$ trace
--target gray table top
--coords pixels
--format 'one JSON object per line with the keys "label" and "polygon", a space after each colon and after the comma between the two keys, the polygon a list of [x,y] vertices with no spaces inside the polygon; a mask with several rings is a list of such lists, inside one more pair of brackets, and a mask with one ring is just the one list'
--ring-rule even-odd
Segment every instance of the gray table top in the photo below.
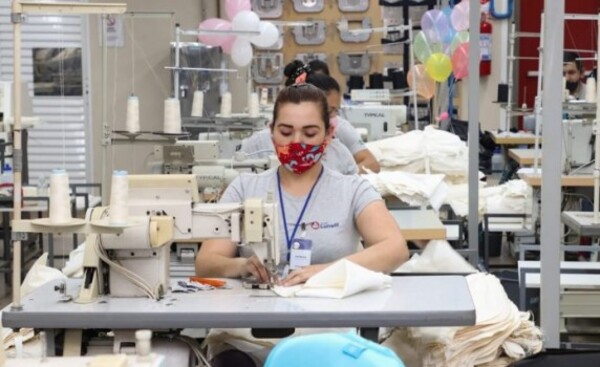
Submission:
{"label": "gray table top", "polygon": [[[232,289],[207,291],[188,294],[169,294],[162,300],[156,301],[140,298],[102,298],[92,304],[61,303],[57,292],[53,289],[56,282],[49,282],[23,299],[23,309],[19,311],[11,310],[9,305],[2,313],[2,326],[12,328],[27,327],[44,329],[87,328],[129,329],[136,328],[277,328],[300,327],[381,327],[404,326],[466,326],[475,324],[475,311],[473,302],[465,279],[460,276],[404,276],[393,278],[392,288],[366,292],[343,299],[293,298],[282,298],[274,296],[270,291],[244,289],[239,281],[231,279]],[[70,280],[68,284],[69,294],[76,294],[80,280]]]}

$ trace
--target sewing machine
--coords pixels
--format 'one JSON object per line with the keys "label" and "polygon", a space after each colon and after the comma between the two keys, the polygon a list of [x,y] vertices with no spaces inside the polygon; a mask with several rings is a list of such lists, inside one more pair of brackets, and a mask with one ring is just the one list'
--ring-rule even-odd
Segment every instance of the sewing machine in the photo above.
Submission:
{"label": "sewing machine", "polygon": [[[277,206],[271,196],[266,199],[248,199],[243,203],[230,203],[216,204],[200,203],[195,175],[130,175],[129,180],[129,192],[128,205],[131,225],[120,234],[87,235],[84,259],[84,281],[76,302],[85,303],[94,301],[98,294],[109,294],[114,297],[148,297],[158,299],[167,292],[169,284],[170,244],[178,240],[197,243],[207,239],[228,238],[240,246],[248,246],[263,261],[272,275],[276,276],[279,259],[278,236],[278,215]],[[107,214],[107,208],[96,208],[87,213],[93,224]],[[108,280],[103,279],[102,264],[108,264]]]}
{"label": "sewing machine", "polygon": [[407,121],[407,110],[405,105],[391,105],[369,104],[363,104],[361,105],[343,105],[340,109],[340,115],[347,120],[356,128],[365,128],[368,130],[366,141],[373,141],[396,135],[399,127]]}
{"label": "sewing machine", "polygon": [[201,202],[214,202],[222,192],[238,175],[240,171],[247,171],[266,170],[279,164],[275,156],[271,159],[252,159],[239,152],[234,153],[230,159],[221,159],[221,141],[215,140],[186,140],[177,141],[175,145],[155,146],[155,154],[162,155],[163,163],[163,174],[195,174]]}
{"label": "sewing machine", "polygon": [[593,160],[594,142],[594,131],[593,133],[594,123],[592,120],[584,119],[571,119],[567,120],[563,120],[563,151],[562,155],[564,164],[563,171],[567,174],[571,172],[572,168],[583,166],[589,163]]}

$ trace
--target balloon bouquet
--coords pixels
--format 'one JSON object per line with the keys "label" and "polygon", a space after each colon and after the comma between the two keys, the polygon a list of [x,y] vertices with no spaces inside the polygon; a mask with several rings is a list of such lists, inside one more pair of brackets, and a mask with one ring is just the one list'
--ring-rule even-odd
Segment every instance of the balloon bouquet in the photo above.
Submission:
{"label": "balloon bouquet", "polygon": [[[224,5],[227,16],[230,21],[218,18],[209,18],[200,23],[199,27],[199,31],[223,31],[222,35],[208,32],[204,34],[199,34],[198,38],[199,42],[212,46],[220,46],[226,54],[230,55],[233,63],[239,66],[246,66],[252,61],[253,55],[253,51],[252,44],[261,47],[269,47],[275,44],[278,40],[280,35],[279,30],[273,23],[260,20],[259,16],[254,12],[251,11],[251,4],[250,0],[225,0]],[[259,34],[237,35],[227,34],[226,31],[249,32],[260,32]]]}
{"label": "balloon bouquet", "polygon": [[[469,1],[463,1],[453,7],[447,6],[440,10],[436,9],[426,11],[421,20],[422,31],[418,32],[413,41],[413,50],[417,60],[421,62],[410,69],[407,75],[407,80],[410,88],[415,89],[418,95],[426,99],[431,99],[436,93],[436,82],[444,82],[453,74],[454,80],[460,80],[468,75],[469,33]],[[443,112],[438,118],[442,120],[448,118],[447,112]]]}

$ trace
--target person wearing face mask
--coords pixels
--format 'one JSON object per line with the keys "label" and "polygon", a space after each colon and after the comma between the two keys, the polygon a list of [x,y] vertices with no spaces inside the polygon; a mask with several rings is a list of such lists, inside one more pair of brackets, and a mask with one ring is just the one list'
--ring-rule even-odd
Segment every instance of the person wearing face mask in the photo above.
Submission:
{"label": "person wearing face mask", "polygon": [[[389,273],[409,258],[406,243],[395,221],[380,196],[366,180],[357,175],[347,176],[334,171],[322,164],[321,159],[326,147],[330,143],[331,130],[326,96],[320,89],[309,84],[297,84],[286,88],[280,92],[275,103],[271,128],[272,138],[281,165],[259,174],[242,174],[232,182],[221,198],[221,202],[241,202],[248,198],[265,198],[270,194],[277,199],[280,212],[280,262],[289,266],[291,271],[287,276],[283,275],[279,283],[285,286],[300,284],[339,259],[344,258],[374,271]],[[269,276],[263,264],[244,247],[237,247],[232,241],[215,239],[203,242],[196,259],[196,275],[204,277],[241,277],[252,276],[262,282],[268,281]],[[258,366],[269,351],[259,348],[253,353],[240,352],[240,348],[248,352],[248,339],[233,338],[213,349],[213,366]],[[310,250],[309,264],[302,263],[292,248],[292,243],[300,240],[306,244],[305,248]],[[363,240],[365,248],[357,252],[359,237]]]}
{"label": "person wearing face mask", "polygon": [[563,74],[566,80],[565,88],[568,90],[570,95],[577,99],[585,100],[585,84],[581,80],[584,72],[583,68],[583,64],[581,60],[579,60],[579,55],[574,52],[564,52],[563,57]]}
{"label": "person wearing face mask", "polygon": [[[323,153],[324,154],[322,162],[325,166],[345,175],[350,175],[357,174],[359,170],[351,151],[344,145],[341,139],[332,139]],[[250,158],[266,158],[276,153],[271,136],[271,127],[266,127],[243,140],[241,144],[240,151]],[[337,131],[338,121],[335,117],[338,109],[334,107],[334,112],[329,111],[332,125],[335,125],[333,131]],[[327,92],[327,89],[323,88],[332,83],[321,83],[321,85],[316,85]],[[318,76],[312,76],[308,78],[298,77],[299,81],[309,80]],[[319,75],[331,81],[337,84],[333,78],[323,75]],[[330,99],[328,92],[328,100]],[[356,134],[359,140],[358,134]],[[354,129],[350,126],[353,131]]]}
{"label": "person wearing face mask", "polygon": [[327,64],[319,60],[314,60],[306,64],[298,60],[294,60],[287,65],[284,70],[284,74],[287,78],[285,84],[287,86],[299,81],[305,82],[317,86],[326,93],[330,111],[330,118],[335,119],[336,128],[334,133],[334,137],[339,139],[342,144],[350,151],[358,167],[360,173],[365,173],[367,169],[374,172],[380,172],[380,165],[374,156],[367,148],[364,142],[352,124],[338,115],[341,103],[341,90],[339,85],[335,79],[329,75]]}

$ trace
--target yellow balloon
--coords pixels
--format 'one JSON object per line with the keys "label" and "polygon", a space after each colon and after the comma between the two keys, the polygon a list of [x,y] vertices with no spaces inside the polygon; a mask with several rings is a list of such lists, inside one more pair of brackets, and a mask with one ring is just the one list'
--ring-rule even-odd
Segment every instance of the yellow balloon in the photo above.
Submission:
{"label": "yellow balloon", "polygon": [[429,75],[433,79],[438,82],[442,82],[448,78],[452,71],[452,63],[450,58],[448,55],[441,53],[434,53],[427,59],[426,66],[426,70]]}

